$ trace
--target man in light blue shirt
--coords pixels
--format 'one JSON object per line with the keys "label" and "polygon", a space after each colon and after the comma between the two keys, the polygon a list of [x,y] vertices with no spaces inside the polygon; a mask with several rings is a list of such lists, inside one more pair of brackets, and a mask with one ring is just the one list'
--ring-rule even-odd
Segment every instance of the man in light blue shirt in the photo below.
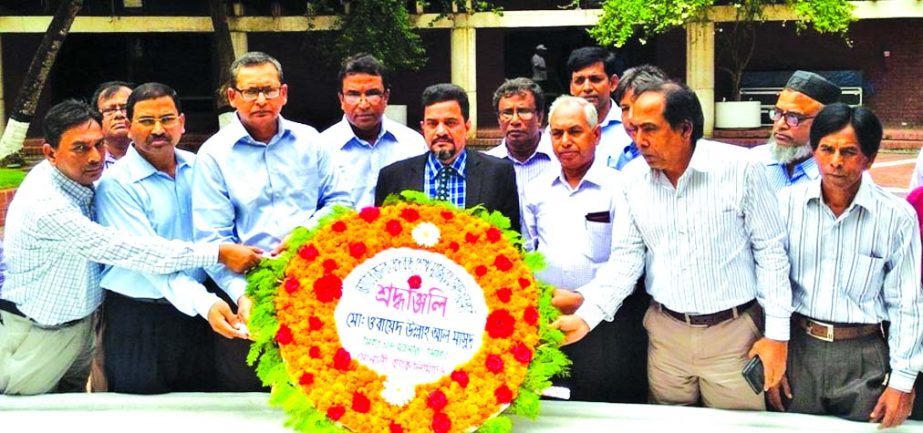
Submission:
{"label": "man in light blue shirt", "polygon": [[[203,284],[207,275],[201,268],[168,274],[154,274],[109,266],[104,272],[100,285],[108,291],[104,307],[107,326],[103,336],[109,391],[141,394],[184,391],[209,391],[213,389],[211,333],[206,324],[194,316],[208,319],[215,331],[229,338],[246,338],[247,334],[234,327],[240,322],[227,303],[208,291]],[[148,83],[137,87],[127,99],[127,115],[130,120],[131,145],[120,162],[108,169],[99,184],[95,198],[95,207],[100,223],[137,235],[189,241],[193,239],[191,207],[191,190],[194,154],[174,148],[183,134],[184,118],[175,90],[159,83]]]}
{"label": "man in light blue shirt", "polygon": [[[277,60],[262,52],[248,52],[231,64],[231,82],[227,92],[230,103],[236,110],[235,118],[203,144],[199,151],[194,169],[192,195],[194,234],[197,240],[213,242],[231,240],[270,251],[277,247],[295,227],[313,224],[336,205],[353,206],[349,195],[336,170],[330,152],[321,144],[319,135],[313,127],[283,119],[280,113],[287,100],[287,87],[284,83],[282,69]],[[244,300],[238,305],[241,318],[245,320],[249,317],[250,302],[245,296],[246,278],[221,266],[214,266],[206,269],[213,280],[234,300]],[[250,371],[240,371],[242,385],[231,389],[251,390],[260,388],[259,382]],[[241,339],[238,349],[244,355],[248,348]]]}
{"label": "man in light blue shirt", "polygon": [[374,56],[360,53],[345,60],[339,75],[341,87],[338,96],[344,115],[342,120],[321,133],[321,142],[330,149],[334,158],[334,167],[341,174],[356,209],[374,205],[374,194],[379,171],[392,163],[419,155],[427,151],[426,143],[419,133],[399,123],[388,119],[384,114],[390,95],[390,85],[385,68]]}
{"label": "man in light blue shirt", "polygon": [[545,173],[555,173],[559,171],[560,165],[554,155],[548,133],[542,133],[541,127],[544,117],[545,102],[542,89],[534,82],[526,78],[517,78],[507,81],[496,90],[493,97],[493,103],[498,115],[498,121],[503,138],[501,144],[484,153],[498,158],[510,160],[515,170],[520,204],[524,205],[525,188],[528,183]]}
{"label": "man in light blue shirt", "polygon": [[614,101],[618,103],[623,124],[627,134],[632,138],[632,142],[621,154],[614,168],[621,170],[630,162],[642,154],[634,142],[634,131],[630,128],[629,117],[631,107],[635,98],[635,89],[655,82],[664,81],[668,79],[665,73],[658,67],[648,64],[638,66],[627,69],[618,83],[613,94]]}
{"label": "man in light blue shirt", "polygon": [[772,134],[767,144],[755,147],[751,150],[756,159],[765,165],[768,179],[775,190],[779,190],[785,187],[818,179],[820,175],[817,165],[813,157],[809,135],[813,120],[826,105],[837,101],[841,92],[839,87],[817,74],[805,71],[795,71],[780,94],[775,106],[770,111],[770,117],[773,122]]}
{"label": "man in light blue shirt", "polygon": [[603,47],[584,47],[575,50],[571,53],[566,64],[567,75],[570,79],[570,94],[587,100],[595,106],[601,131],[600,143],[597,149],[597,157],[608,166],[619,169],[639,154],[632,152],[632,140],[627,133],[622,122],[621,110],[611,96],[619,81],[617,57]]}

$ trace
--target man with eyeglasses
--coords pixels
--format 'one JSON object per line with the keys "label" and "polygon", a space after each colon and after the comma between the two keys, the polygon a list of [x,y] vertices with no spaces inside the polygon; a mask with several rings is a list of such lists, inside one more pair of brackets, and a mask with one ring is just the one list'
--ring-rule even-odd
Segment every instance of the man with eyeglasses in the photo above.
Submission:
{"label": "man with eyeglasses", "polygon": [[770,111],[770,118],[773,122],[772,134],[767,144],[755,147],[752,151],[758,160],[765,165],[770,183],[776,191],[792,185],[819,179],[820,173],[813,157],[811,145],[809,141],[810,129],[814,118],[826,105],[837,101],[841,93],[840,88],[816,73],[798,70],[793,74],[780,94],[776,104]]}
{"label": "man with eyeglasses", "polygon": [[85,392],[94,350],[92,317],[103,300],[100,278],[101,263],[149,273],[168,273],[220,263],[237,272],[243,272],[260,261],[260,249],[225,243],[194,244],[177,240],[166,240],[152,234],[142,236],[102,226],[94,222],[94,183],[100,178],[105,149],[99,113],[85,103],[71,100],[54,105],[48,112],[43,122],[45,160],[30,171],[10,206],[6,222],[5,245],[6,278],[0,290],[0,393],[29,395],[50,392]]}
{"label": "man with eyeglasses", "polygon": [[[119,267],[106,267],[100,284],[107,292],[104,308],[107,325],[104,337],[105,364],[110,391],[128,393],[198,392],[211,391],[214,387],[212,333],[206,323],[194,316],[205,318],[214,331],[227,338],[246,338],[247,334],[235,327],[240,321],[226,302],[207,290],[203,283],[207,276],[202,268],[161,275],[141,272]],[[134,89],[127,101],[127,114],[131,120],[130,135],[132,144],[119,164],[106,171],[98,186],[94,207],[101,224],[141,236],[154,236],[187,241],[192,240],[191,189],[195,154],[174,148],[184,133],[185,118],[175,91],[163,83],[145,83]]]}
{"label": "man with eyeglasses", "polygon": [[513,165],[516,174],[519,200],[522,207],[524,203],[525,186],[543,173],[557,172],[560,166],[554,155],[549,138],[549,134],[543,134],[541,129],[544,117],[545,98],[542,89],[532,80],[520,77],[505,81],[494,93],[493,102],[498,118],[502,139],[499,145],[484,153],[499,158],[509,160]]}
{"label": "man with eyeglasses", "polygon": [[338,96],[344,115],[342,120],[321,133],[321,142],[330,147],[334,157],[335,166],[346,182],[356,209],[374,205],[375,188],[379,171],[384,167],[398,161],[422,154],[427,150],[423,137],[417,132],[397,122],[390,120],[384,115],[390,95],[390,85],[385,67],[374,57],[367,54],[359,54],[345,59],[339,74],[340,89]]}
{"label": "man with eyeglasses", "polygon": [[102,126],[107,152],[104,162],[104,169],[109,167],[126,154],[130,142],[129,131],[129,121],[126,115],[126,106],[128,97],[132,90],[132,84],[122,81],[111,81],[100,84],[95,91],[91,100],[102,115]]}
{"label": "man with eyeglasses", "polygon": [[570,95],[585,98],[594,105],[598,114],[598,120],[602,133],[597,151],[599,159],[610,167],[621,169],[631,160],[637,157],[637,153],[631,151],[632,141],[626,131],[621,119],[621,110],[611,96],[619,81],[618,61],[615,54],[602,47],[584,47],[575,50],[571,53],[566,64],[567,73],[570,78]]}
{"label": "man with eyeglasses", "polygon": [[[334,205],[352,206],[348,192],[338,173],[329,149],[321,143],[318,132],[312,127],[285,119],[279,114],[287,101],[287,86],[284,82],[281,64],[274,58],[262,52],[248,52],[234,61],[230,68],[231,81],[227,91],[229,102],[237,111],[231,122],[206,141],[199,150],[193,172],[192,200],[194,233],[197,240],[212,242],[231,240],[270,251],[277,247],[292,230],[301,225],[311,226],[332,210]],[[245,339],[221,341],[223,346],[216,349],[216,358],[229,361],[223,367],[229,371],[218,371],[222,376],[235,379],[222,380],[220,384],[226,391],[261,390],[262,386],[255,374],[244,362],[249,345]],[[244,295],[247,283],[244,277],[220,265],[205,269],[218,286],[234,300],[242,300],[236,311],[245,322],[249,318],[250,302]]]}

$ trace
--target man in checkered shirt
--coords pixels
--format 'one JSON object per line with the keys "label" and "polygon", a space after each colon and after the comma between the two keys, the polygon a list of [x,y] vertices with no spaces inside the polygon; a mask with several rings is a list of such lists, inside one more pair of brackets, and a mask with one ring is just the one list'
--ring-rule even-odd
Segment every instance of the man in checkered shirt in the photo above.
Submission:
{"label": "man in checkered shirt", "polygon": [[259,249],[232,244],[195,244],[152,237],[137,237],[95,224],[93,209],[94,183],[101,175],[106,152],[98,113],[84,103],[70,100],[52,107],[44,119],[44,154],[46,159],[32,170],[21,185],[8,211],[6,227],[6,280],[0,291],[0,392],[7,394],[39,394],[49,392],[79,392],[85,388],[94,351],[94,336],[91,317],[103,300],[100,282],[100,263],[154,273],[167,273],[221,263],[241,273],[260,261]]}

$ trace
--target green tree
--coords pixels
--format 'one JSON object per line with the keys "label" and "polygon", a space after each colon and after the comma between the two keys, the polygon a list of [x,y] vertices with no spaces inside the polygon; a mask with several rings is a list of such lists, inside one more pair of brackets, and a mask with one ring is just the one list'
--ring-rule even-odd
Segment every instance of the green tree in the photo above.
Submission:
{"label": "green tree", "polygon": [[710,21],[709,13],[713,6],[729,6],[735,9],[735,21],[718,33],[716,39],[722,51],[718,58],[727,58],[727,64],[717,67],[731,75],[734,97],[738,99],[741,78],[752,57],[755,47],[755,37],[758,26],[764,18],[765,7],[786,5],[795,13],[797,30],[801,31],[809,27],[820,33],[838,33],[845,37],[850,24],[856,19],[852,14],[854,6],[844,0],[629,0],[605,0],[602,5],[603,13],[598,24],[589,30],[590,35],[601,45],[623,46],[631,37],[638,37],[643,43],[651,37],[675,28],[684,26],[688,23]]}

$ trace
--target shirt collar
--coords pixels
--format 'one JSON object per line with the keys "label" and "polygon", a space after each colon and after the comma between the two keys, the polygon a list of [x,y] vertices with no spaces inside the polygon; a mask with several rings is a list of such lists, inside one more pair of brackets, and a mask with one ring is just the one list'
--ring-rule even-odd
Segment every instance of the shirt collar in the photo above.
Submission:
{"label": "shirt collar", "polygon": [[621,124],[621,110],[619,106],[610,98],[610,109],[606,116],[600,124],[600,128],[605,128],[611,125],[616,125]]}
{"label": "shirt collar", "polygon": [[[871,189],[872,180],[870,175],[867,171],[862,174],[860,181],[860,186],[852,202],[843,214],[848,214],[854,206],[860,206],[870,213],[875,211],[875,201]],[[821,185],[822,179],[818,178],[808,187],[804,199],[804,204],[815,200],[818,204],[823,203],[822,196],[822,190]]]}
{"label": "shirt collar", "polygon": [[537,155],[544,155],[551,159],[555,158],[550,139],[547,138],[549,134],[545,134],[543,130],[539,130],[539,141],[535,150],[532,155],[529,156],[526,161],[521,162],[510,156],[509,150],[508,150],[505,138],[501,141],[500,147],[499,145],[501,157],[508,159],[515,164],[519,164],[526,165],[535,159]]}
{"label": "shirt collar", "polygon": [[[813,156],[795,165],[793,169],[791,179],[794,179],[798,178],[800,174],[803,174],[812,180],[818,179],[820,176],[819,169]],[[777,161],[773,156],[770,148],[770,144],[766,144],[761,147],[759,157],[766,166],[774,166],[787,171],[787,164]]]}
{"label": "shirt collar", "polygon": [[92,202],[94,194],[94,189],[80,184],[69,178],[57,169],[57,167],[52,166],[51,175],[53,183],[57,186],[67,195],[79,203],[86,204]]}
{"label": "shirt collar", "polygon": [[716,166],[713,164],[716,159],[712,157],[711,144],[708,140],[703,139],[699,139],[696,144],[692,156],[688,165],[688,169],[690,169],[701,172],[708,172]]}
{"label": "shirt collar", "polygon": [[280,114],[277,119],[278,129],[276,134],[265,144],[259,142],[254,139],[246,129],[239,118],[239,114],[235,113],[231,122],[225,128],[234,140],[234,144],[265,145],[270,145],[278,140],[282,137],[293,132],[289,126],[287,120]]}
{"label": "shirt collar", "polygon": [[[615,175],[613,170],[609,169],[607,165],[598,158],[594,158],[593,162],[588,170],[584,175],[580,182],[574,190],[579,190],[587,183],[598,186],[602,186],[609,180],[609,176]],[[564,175],[563,167],[559,172],[558,175],[553,178],[552,185],[559,183],[570,188],[570,187]]]}
{"label": "shirt collar", "polygon": [[[344,127],[343,132],[345,140],[340,147],[342,149],[346,147],[352,143],[363,147],[372,148],[371,144],[357,136],[344,113],[342,121]],[[393,122],[388,119],[383,115],[382,117],[381,128],[377,137],[376,138],[376,146],[381,142],[382,138],[387,137],[393,141],[397,141],[396,135],[392,132],[393,126]]]}
{"label": "shirt collar", "polygon": [[[131,182],[138,182],[147,178],[159,172],[155,167],[136,150],[133,142],[122,159],[126,159],[124,163]],[[177,149],[174,152],[174,156],[177,163],[176,172],[178,174],[184,166],[190,166],[190,162],[185,154]]]}
{"label": "shirt collar", "polygon": [[[455,159],[451,165],[463,179],[465,177],[465,173],[467,154],[467,148]],[[427,159],[427,164],[432,174],[436,174],[444,165],[438,160],[433,152],[429,152],[429,155]]]}

